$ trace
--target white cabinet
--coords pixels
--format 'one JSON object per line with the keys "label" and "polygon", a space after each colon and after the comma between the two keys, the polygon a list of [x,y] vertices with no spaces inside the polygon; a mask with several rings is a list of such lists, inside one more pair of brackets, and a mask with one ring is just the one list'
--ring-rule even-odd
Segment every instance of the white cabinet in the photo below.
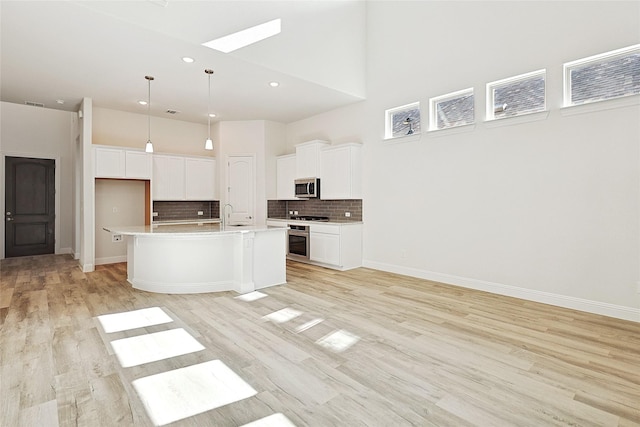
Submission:
{"label": "white cabinet", "polygon": [[296,155],[294,154],[289,155],[279,156],[276,160],[277,164],[276,169],[276,196],[278,200],[289,200],[296,199],[294,189],[294,181],[296,177]]}
{"label": "white cabinet", "polygon": [[94,147],[95,165],[95,178],[142,179],[151,179],[152,163],[152,156],[142,151],[130,150],[126,149],[101,147]]}
{"label": "white cabinet", "polygon": [[335,265],[340,265],[341,256],[340,249],[340,226],[333,226],[325,225],[315,227],[311,225],[310,236],[310,260],[317,262]]}
{"label": "white cabinet", "polygon": [[125,150],[125,175],[127,178],[150,179],[152,175],[152,156],[143,151],[135,151]]}
{"label": "white cabinet", "polygon": [[355,224],[310,224],[310,261],[322,264],[326,266],[343,270],[359,267],[362,265],[362,224],[359,223]]}
{"label": "white cabinet", "polygon": [[120,149],[102,148],[95,147],[94,151],[95,157],[95,177],[101,177],[108,178],[123,177],[125,173],[125,162],[124,151]]}
{"label": "white cabinet", "polygon": [[362,199],[362,148],[361,144],[353,143],[348,143],[321,149],[320,153],[321,159],[321,170],[320,174],[321,182],[321,190],[320,194],[322,199]]}
{"label": "white cabinet", "polygon": [[329,146],[328,141],[315,140],[296,145],[296,178],[320,177],[320,152],[322,148]]}
{"label": "white cabinet", "polygon": [[207,159],[185,158],[185,200],[212,200],[216,199],[215,184],[215,159]]}
{"label": "white cabinet", "polygon": [[185,196],[185,163],[183,157],[176,156],[154,155],[153,160],[153,178],[152,182],[153,192],[153,199],[158,200],[171,201],[184,200]]}
{"label": "white cabinet", "polygon": [[154,155],[153,162],[153,200],[171,201],[192,200],[216,200],[215,181],[215,159],[197,158],[169,155]]}

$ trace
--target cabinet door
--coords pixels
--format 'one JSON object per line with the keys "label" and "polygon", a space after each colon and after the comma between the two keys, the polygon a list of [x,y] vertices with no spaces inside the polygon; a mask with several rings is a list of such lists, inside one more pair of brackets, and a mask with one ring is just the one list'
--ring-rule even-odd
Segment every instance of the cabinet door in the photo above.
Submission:
{"label": "cabinet door", "polygon": [[329,148],[321,151],[321,199],[358,199],[362,198],[361,145],[349,144],[348,145]]}
{"label": "cabinet door", "polygon": [[350,154],[348,148],[325,150],[321,152],[321,199],[347,199],[351,197],[351,181]]}
{"label": "cabinet door", "polygon": [[277,199],[282,200],[289,200],[296,199],[294,192],[294,181],[296,177],[296,155],[288,155],[288,156],[277,157],[277,179],[276,177],[277,184]]}
{"label": "cabinet door", "polygon": [[197,159],[185,158],[185,192],[186,200],[215,200],[215,160],[205,159]]}
{"label": "cabinet door", "polygon": [[143,152],[131,151],[125,151],[125,175],[127,178],[150,179],[152,171],[152,155]]}
{"label": "cabinet door", "polygon": [[100,148],[94,148],[95,160],[95,177],[102,178],[121,178],[125,176],[125,153],[123,149]]}
{"label": "cabinet door", "polygon": [[184,200],[185,196],[185,167],[184,158],[171,156],[153,156],[153,178],[152,182],[153,190],[153,196],[154,200],[171,200],[175,201],[180,200]]}
{"label": "cabinet door", "polygon": [[320,150],[330,144],[324,141],[318,140],[296,145],[296,178],[320,177]]}
{"label": "cabinet door", "polygon": [[316,233],[310,232],[310,260],[338,266],[340,265],[340,234],[332,234]]}

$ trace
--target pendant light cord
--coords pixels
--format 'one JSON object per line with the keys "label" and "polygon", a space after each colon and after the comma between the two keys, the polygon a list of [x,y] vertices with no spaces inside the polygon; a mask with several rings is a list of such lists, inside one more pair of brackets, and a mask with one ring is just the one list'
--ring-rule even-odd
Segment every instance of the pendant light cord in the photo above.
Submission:
{"label": "pendant light cord", "polygon": [[207,72],[208,76],[208,107],[207,111],[208,121],[208,136],[210,140],[210,125],[211,115],[210,110],[211,92],[210,88],[211,84],[211,74]]}
{"label": "pendant light cord", "polygon": [[208,95],[207,114],[208,122],[207,120],[208,126],[208,137],[205,143],[205,150],[213,150],[213,143],[211,139],[211,99],[211,75],[215,72],[209,68],[204,70],[208,77]]}
{"label": "pendant light cord", "polygon": [[150,86],[152,78],[149,78],[149,76],[147,76],[148,84],[148,101],[147,105],[148,111],[148,141],[151,141],[150,136]]}

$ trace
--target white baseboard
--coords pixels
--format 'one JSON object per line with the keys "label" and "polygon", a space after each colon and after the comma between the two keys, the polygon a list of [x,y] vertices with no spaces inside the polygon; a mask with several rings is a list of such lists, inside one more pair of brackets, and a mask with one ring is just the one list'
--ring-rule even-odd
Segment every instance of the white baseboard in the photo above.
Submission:
{"label": "white baseboard", "polygon": [[362,266],[370,268],[438,282],[522,299],[606,316],[640,323],[640,309],[579,298],[496,283],[418,269],[365,260]]}
{"label": "white baseboard", "polygon": [[57,254],[73,254],[73,250],[70,248],[59,248]]}
{"label": "white baseboard", "polygon": [[96,258],[95,261],[95,265],[99,265],[110,264],[116,263],[127,262],[127,255],[124,255],[120,256],[108,257]]}

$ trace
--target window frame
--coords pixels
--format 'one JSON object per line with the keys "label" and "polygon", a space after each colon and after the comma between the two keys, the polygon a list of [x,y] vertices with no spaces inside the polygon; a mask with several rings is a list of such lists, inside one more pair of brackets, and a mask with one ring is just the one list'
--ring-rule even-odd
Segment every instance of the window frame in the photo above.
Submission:
{"label": "window frame", "polygon": [[563,108],[578,106],[606,101],[640,95],[640,94],[633,94],[614,96],[608,98],[592,100],[587,100],[576,103],[571,101],[572,88],[571,75],[571,71],[576,68],[590,64],[596,63],[623,57],[635,53],[640,53],[640,44],[636,44],[630,46],[595,55],[572,61],[563,64]]}
{"label": "window frame", "polygon": [[[487,83],[486,86],[486,100],[485,121],[491,121],[519,117],[531,114],[541,113],[547,111],[547,81],[546,68],[534,71],[507,78]],[[531,79],[538,76],[543,76],[544,86],[544,101],[542,110],[532,111],[527,111],[509,116],[501,117],[495,117],[495,109],[494,105],[495,101],[495,89],[515,83]]]}
{"label": "window frame", "polygon": [[[473,86],[465,89],[430,98],[429,101],[429,131],[441,131],[475,124],[475,91]],[[461,98],[466,95],[473,95],[473,120],[471,123],[467,123],[456,125],[439,128],[437,125],[438,121],[437,112],[437,104],[441,102],[451,100],[457,98]]]}
{"label": "window frame", "polygon": [[[384,140],[390,140],[400,138],[413,136],[420,135],[422,128],[422,113],[419,100],[411,103],[389,109],[385,110],[385,133]],[[409,111],[411,110],[418,110],[420,117],[420,130],[406,135],[401,135],[393,136],[393,120],[394,114],[404,111]]]}

